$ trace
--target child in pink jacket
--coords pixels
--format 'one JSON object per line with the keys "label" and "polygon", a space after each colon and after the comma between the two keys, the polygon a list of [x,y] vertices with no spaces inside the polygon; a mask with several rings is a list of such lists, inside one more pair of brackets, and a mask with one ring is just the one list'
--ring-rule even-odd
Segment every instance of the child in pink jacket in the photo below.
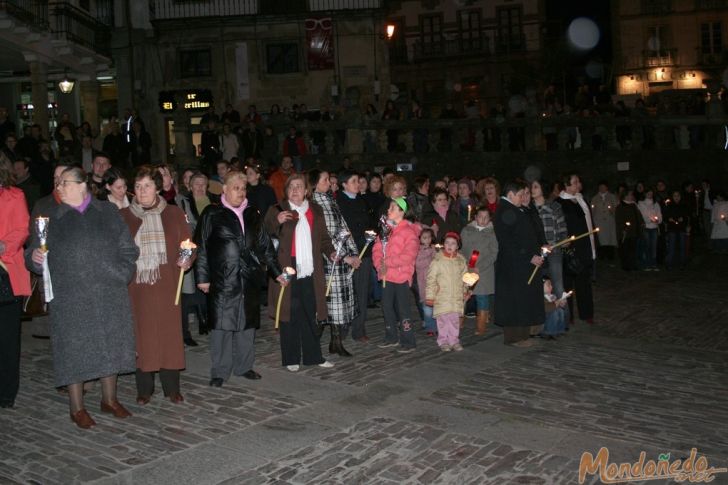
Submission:
{"label": "child in pink jacket", "polygon": [[404,198],[400,197],[391,201],[387,214],[388,221],[391,229],[385,249],[380,238],[376,239],[373,249],[373,261],[379,279],[384,281],[381,301],[385,324],[385,342],[379,348],[399,346],[398,352],[407,353],[414,351],[416,345],[414,328],[410,315],[410,292],[415,266],[415,262],[419,248],[419,227],[404,219],[408,206]]}

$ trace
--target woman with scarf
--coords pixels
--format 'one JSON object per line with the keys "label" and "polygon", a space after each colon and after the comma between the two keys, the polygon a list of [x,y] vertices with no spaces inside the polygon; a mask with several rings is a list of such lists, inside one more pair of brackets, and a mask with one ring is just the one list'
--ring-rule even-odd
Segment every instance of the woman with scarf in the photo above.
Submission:
{"label": "woman with scarf", "polygon": [[185,368],[183,337],[180,323],[181,315],[180,308],[174,301],[180,268],[186,271],[191,267],[192,261],[178,262],[180,243],[191,238],[191,232],[181,209],[168,203],[158,194],[162,189],[162,176],[157,168],[149,165],[142,165],[137,171],[134,182],[134,197],[130,206],[120,211],[141,254],[136,263],[136,274],[129,288],[129,292],[134,320],[137,352],[136,369],[137,403],[141,405],[148,404],[154,391],[155,383],[154,373],[158,371],[164,394],[173,404],[185,401],[180,391],[180,370]]}
{"label": "woman with scarf", "polygon": [[[564,286],[566,291],[574,291],[577,302],[579,318],[592,325],[594,312],[593,301],[592,284],[591,280],[594,261],[596,257],[596,243],[594,233],[589,236],[581,238],[571,243],[576,259],[580,263],[578,270],[572,265],[565,265]],[[557,200],[563,211],[569,236],[576,236],[595,230],[589,205],[585,201],[581,193],[582,184],[578,174],[572,173],[565,176],[562,182],[564,188]],[[569,298],[570,324],[574,319],[574,298]]]}
{"label": "woman with scarf", "polygon": [[[329,296],[326,299],[328,307],[328,321],[331,333],[331,338],[329,346],[329,353],[351,358],[351,355],[343,346],[342,335],[345,326],[349,326],[358,314],[358,305],[353,286],[353,272],[351,268],[357,268],[360,264],[357,247],[352,234],[343,217],[336,201],[328,194],[330,187],[329,172],[313,169],[308,173],[310,186],[315,188],[311,199],[322,208],[329,237],[335,242],[338,234],[345,230],[351,235],[344,241],[339,260],[334,263],[324,257],[324,267],[327,281],[333,277]],[[346,197],[344,193],[340,196]]]}
{"label": "woman with scarf", "polygon": [[[293,174],[287,180],[284,187],[285,198],[282,202],[271,207],[265,216],[264,225],[270,236],[278,240],[277,258],[281,268],[294,268],[296,272],[283,295],[280,311],[280,340],[283,366],[292,372],[298,371],[301,365],[316,365],[326,368],[334,367],[332,363],[323,358],[320,347],[320,323],[329,320],[325,294],[326,286],[323,258],[335,259],[335,249],[328,234],[323,212],[320,206],[307,200],[308,190],[306,178],[300,174]],[[283,287],[275,288],[270,284],[268,309],[274,319],[280,291]]]}
{"label": "woman with scarf", "polygon": [[[441,244],[446,233],[450,232],[460,233],[461,225],[457,213],[451,209],[450,199],[447,193],[444,189],[437,188],[432,191],[431,200],[434,211],[433,219],[430,226],[435,233],[437,242]],[[426,228],[431,221],[423,221],[422,223]]]}
{"label": "woman with scarf", "polygon": [[48,213],[47,252],[41,252],[38,238],[34,230],[29,244],[34,272],[42,273],[45,259],[51,277],[53,298],[50,303],[51,335],[55,387],[67,386],[71,421],[84,430],[96,424],[83,406],[83,383],[100,378],[102,395],[100,410],[119,418],[125,418],[131,415],[118,401],[116,395],[117,375],[134,371],[134,337],[127,286],[134,272],[134,264],[139,252],[115,205],[94,199],[89,192],[85,174],[80,167],[66,168],[60,175],[56,183],[61,202]]}

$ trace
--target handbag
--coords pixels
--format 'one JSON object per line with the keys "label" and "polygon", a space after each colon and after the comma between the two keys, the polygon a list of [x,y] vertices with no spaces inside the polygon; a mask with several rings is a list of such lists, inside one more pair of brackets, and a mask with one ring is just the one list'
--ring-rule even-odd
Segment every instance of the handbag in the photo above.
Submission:
{"label": "handbag", "polygon": [[12,287],[10,282],[10,278],[5,266],[2,264],[0,264],[0,305],[4,305],[12,303],[16,301],[16,298],[13,292]]}
{"label": "handbag", "polygon": [[563,249],[564,270],[572,275],[578,275],[584,271],[585,267],[581,260],[577,257],[575,249],[573,247],[569,247]]}

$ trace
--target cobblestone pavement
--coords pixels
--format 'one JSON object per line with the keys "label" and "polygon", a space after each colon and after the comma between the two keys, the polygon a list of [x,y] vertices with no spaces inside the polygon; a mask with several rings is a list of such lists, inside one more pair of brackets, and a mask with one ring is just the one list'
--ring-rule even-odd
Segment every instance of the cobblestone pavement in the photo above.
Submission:
{"label": "cobblestone pavement", "polygon": [[[580,453],[608,446],[612,461],[636,461],[643,449],[654,459],[660,452],[683,458],[693,446],[716,467],[728,464],[728,322],[725,256],[706,255],[696,259],[690,269],[680,272],[628,273],[601,266],[595,291],[597,325],[577,324],[567,337],[526,350],[502,346],[500,329],[493,326],[483,338],[473,335],[473,320],[469,320],[463,335],[464,352],[440,353],[433,339],[419,332],[417,351],[408,355],[377,347],[384,335],[380,310],[371,310],[368,327],[371,344],[346,343],[354,358],[333,357],[334,369],[306,368],[294,374],[281,368],[277,334],[268,325],[257,335],[257,367],[264,379],[252,382],[235,376],[220,389],[208,387],[209,360],[206,336],[199,337],[200,347],[187,349],[188,367],[181,380],[186,403],[174,406],[157,392],[149,406],[136,406],[133,376],[120,377],[119,398],[135,415],[123,422],[98,413],[98,385],[87,394],[87,407],[99,425],[89,432],[76,429],[68,419],[66,398],[53,390],[49,342],[30,338],[30,333],[44,324],[43,319],[25,324],[20,393],[14,409],[0,411],[0,483],[236,484],[413,483],[544,484],[576,483]],[[721,474],[712,483],[728,483],[728,474]]]}

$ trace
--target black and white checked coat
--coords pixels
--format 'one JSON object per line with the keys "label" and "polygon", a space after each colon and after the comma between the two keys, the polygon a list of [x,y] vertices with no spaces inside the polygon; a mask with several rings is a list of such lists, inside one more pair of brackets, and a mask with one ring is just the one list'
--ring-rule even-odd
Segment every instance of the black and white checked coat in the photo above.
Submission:
{"label": "black and white checked coat", "polygon": [[[343,261],[344,256],[358,256],[357,248],[353,238],[349,237],[345,242],[345,246],[341,253],[341,259],[333,266],[328,258],[324,257],[324,269],[327,284],[333,268],[335,269],[330,295],[326,298],[329,316],[328,323],[336,325],[348,325],[358,314],[358,307],[353,287],[352,268]],[[329,194],[314,192],[312,200],[322,208],[328,233],[331,238],[335,248],[338,249],[334,238],[342,229],[349,230],[336,202]]]}

